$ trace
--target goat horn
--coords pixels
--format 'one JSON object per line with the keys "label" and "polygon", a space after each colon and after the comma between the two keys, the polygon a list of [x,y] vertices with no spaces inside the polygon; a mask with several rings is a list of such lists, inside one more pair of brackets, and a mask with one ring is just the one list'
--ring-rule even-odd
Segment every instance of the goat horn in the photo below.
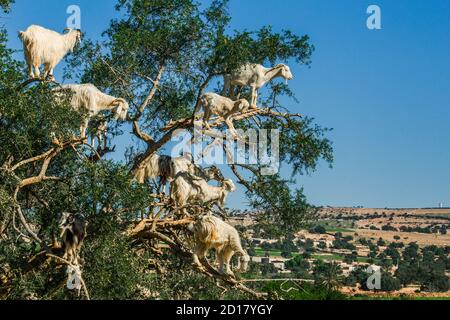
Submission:
{"label": "goat horn", "polygon": [[118,102],[125,102],[125,100],[121,98],[119,98],[115,99],[114,101],[112,101],[110,105],[112,105]]}

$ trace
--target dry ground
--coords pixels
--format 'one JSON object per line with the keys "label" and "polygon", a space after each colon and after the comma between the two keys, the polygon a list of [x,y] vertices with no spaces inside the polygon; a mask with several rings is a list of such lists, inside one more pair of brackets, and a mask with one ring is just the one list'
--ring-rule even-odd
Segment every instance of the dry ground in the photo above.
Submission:
{"label": "dry ground", "polygon": [[407,243],[416,242],[420,246],[427,246],[431,245],[442,246],[450,246],[450,234],[444,235],[430,234],[407,232],[384,231],[368,230],[359,229],[354,232],[345,233],[343,234],[355,236],[355,232],[357,234],[356,239],[361,238],[372,239],[377,240],[380,238],[388,242],[398,242],[393,238],[398,235],[400,238],[399,242]]}
{"label": "dry ground", "polygon": [[350,287],[344,287],[339,290],[343,293],[350,296],[361,295],[376,298],[396,298],[401,297],[416,298],[414,299],[421,298],[450,298],[450,291],[444,292],[435,293],[429,292],[415,292],[420,291],[418,287],[412,287],[402,288],[401,290],[392,292],[380,292],[366,291]]}

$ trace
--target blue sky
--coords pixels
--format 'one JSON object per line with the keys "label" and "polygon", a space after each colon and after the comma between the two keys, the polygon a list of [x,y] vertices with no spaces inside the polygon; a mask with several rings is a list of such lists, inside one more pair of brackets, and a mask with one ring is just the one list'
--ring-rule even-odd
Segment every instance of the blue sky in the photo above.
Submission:
{"label": "blue sky", "polygon": [[[301,102],[286,101],[290,110],[314,117],[319,124],[334,129],[330,136],[335,148],[335,161],[333,169],[322,163],[315,174],[298,178],[297,188],[303,186],[311,203],[319,205],[382,207],[422,207],[435,206],[442,201],[450,207],[450,0],[415,1],[399,0],[393,1],[335,0],[244,0],[231,0],[232,28],[252,30],[269,24],[276,30],[289,29],[299,34],[308,34],[316,48],[310,68],[292,65],[295,79],[289,84]],[[67,18],[66,9],[71,4],[80,5],[82,12],[82,27],[87,36],[96,39],[105,30],[110,19],[117,16],[113,0],[41,0],[37,1],[17,0],[10,15],[0,18],[10,33],[10,47],[21,49],[16,35],[18,30],[23,30],[30,24],[39,24],[57,30],[63,30]],[[366,26],[366,9],[371,3],[380,6],[382,14],[382,30],[369,30]],[[230,206],[242,207],[242,195],[232,195]],[[289,175],[289,168],[285,166],[282,171]],[[60,65],[56,73],[57,79],[62,69]]]}

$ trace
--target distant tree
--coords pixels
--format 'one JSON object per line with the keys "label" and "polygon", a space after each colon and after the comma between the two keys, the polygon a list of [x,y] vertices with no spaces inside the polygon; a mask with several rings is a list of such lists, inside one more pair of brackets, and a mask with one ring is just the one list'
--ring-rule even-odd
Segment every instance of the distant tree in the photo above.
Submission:
{"label": "distant tree", "polygon": [[418,243],[411,243],[404,249],[403,254],[403,258],[406,260],[413,260],[417,258],[418,258],[419,246],[416,244]]}
{"label": "distant tree", "polygon": [[262,275],[267,276],[269,276],[274,275],[278,273],[278,269],[271,263],[269,264],[261,264],[260,267]]}
{"label": "distant tree", "polygon": [[358,240],[361,245],[368,246],[369,244],[366,238],[361,238]]}
{"label": "distant tree", "polygon": [[259,263],[254,262],[250,262],[249,264],[248,271],[250,274],[257,274],[261,273],[261,264]]}
{"label": "distant tree", "polygon": [[386,256],[392,257],[391,258],[395,263],[395,261],[399,261],[401,258],[401,256],[399,252],[394,248],[389,246],[384,252]]}
{"label": "distant tree", "polygon": [[399,267],[396,272],[395,275],[396,277],[404,287],[412,283],[416,280],[416,276],[417,276],[415,267],[409,264],[408,262],[403,261],[399,263]]}
{"label": "distant tree", "polygon": [[385,231],[397,231],[399,230],[394,227],[388,224],[389,225],[386,225],[382,226],[382,230]]}
{"label": "distant tree", "polygon": [[349,242],[354,240],[354,237],[351,235],[347,235],[349,236],[345,236],[343,239],[344,241]]}
{"label": "distant tree", "polygon": [[363,290],[367,290],[367,284],[368,274],[366,271],[366,267],[358,266],[353,270],[351,271],[344,281],[344,285],[353,287],[357,285],[358,284],[360,284],[360,286]]}
{"label": "distant tree", "polygon": [[309,230],[310,233],[317,234],[325,234],[326,232],[326,228],[324,226],[320,225],[316,225],[316,226],[311,227]]}
{"label": "distant tree", "polygon": [[381,263],[381,265],[385,270],[389,270],[393,265],[393,260],[389,259],[383,259]]}
{"label": "distant tree", "polygon": [[315,251],[314,245],[314,241],[311,239],[306,239],[305,242],[298,242],[298,247],[308,253],[311,253]]}
{"label": "distant tree", "polygon": [[369,246],[369,249],[370,251],[375,253],[375,254],[379,251],[378,246],[370,242],[368,246]]}
{"label": "distant tree", "polygon": [[0,8],[5,12],[9,12],[11,4],[15,2],[15,0],[0,0]]}
{"label": "distant tree", "polygon": [[356,248],[354,244],[347,242],[352,240],[350,240],[350,237],[343,238],[341,237],[337,237],[333,242],[333,248],[338,249],[355,250]]}
{"label": "distant tree", "polygon": [[296,251],[297,247],[293,241],[293,240],[290,236],[282,241],[279,249],[286,252],[291,252]]}
{"label": "distant tree", "polygon": [[421,288],[423,291],[436,292],[446,292],[450,290],[450,284],[449,279],[445,274],[434,271],[431,271],[427,276],[421,284]]}
{"label": "distant tree", "polygon": [[384,291],[388,292],[400,290],[401,286],[401,285],[400,281],[392,276],[391,275],[390,273],[386,272],[382,272],[381,277],[381,290]]}
{"label": "distant tree", "polygon": [[273,249],[273,245],[272,244],[268,242],[264,242],[261,246],[261,248],[265,251],[271,251]]}
{"label": "distant tree", "polygon": [[313,274],[315,282],[315,284],[324,287],[329,292],[333,291],[338,288],[343,284],[344,279],[342,275],[342,270],[340,266],[335,262],[328,263],[324,263],[319,261],[316,265],[313,270]]}
{"label": "distant tree", "polygon": [[323,250],[327,248],[327,244],[325,242],[321,241],[320,241],[318,245],[318,248]]}
{"label": "distant tree", "polygon": [[344,262],[348,264],[352,264],[355,260],[356,262],[356,258],[352,255],[345,255],[343,259],[343,263]]}
{"label": "distant tree", "polygon": [[281,253],[281,256],[284,258],[291,258],[292,256],[292,252],[287,250],[283,250]]}
{"label": "distant tree", "polygon": [[386,246],[386,242],[381,238],[379,238],[377,242],[377,245],[380,246]]}
{"label": "distant tree", "polygon": [[292,259],[285,262],[285,265],[288,270],[299,273],[306,273],[310,268],[310,264],[307,259],[299,255],[297,256],[296,256]]}
{"label": "distant tree", "polygon": [[387,256],[385,252],[380,252],[382,253],[378,254],[377,258],[381,260],[387,259],[386,258]]}

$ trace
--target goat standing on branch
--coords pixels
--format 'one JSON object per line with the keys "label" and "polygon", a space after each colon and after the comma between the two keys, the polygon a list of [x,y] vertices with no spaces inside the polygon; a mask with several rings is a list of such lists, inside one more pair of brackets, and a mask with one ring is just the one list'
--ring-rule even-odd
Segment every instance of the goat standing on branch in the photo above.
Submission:
{"label": "goat standing on branch", "polygon": [[56,66],[69,52],[72,52],[77,43],[81,41],[82,34],[80,30],[66,29],[67,33],[63,35],[51,30],[35,25],[31,25],[24,33],[23,31],[19,32],[19,37],[23,43],[25,57],[28,67],[29,78],[40,78],[40,72],[39,68],[43,63],[45,70],[44,79],[50,80],[54,80],[54,76],[53,73]]}
{"label": "goat standing on branch", "polygon": [[287,81],[293,79],[293,75],[289,67],[284,64],[280,64],[272,68],[266,68],[259,64],[247,64],[236,71],[229,75],[224,75],[224,94],[229,93],[234,98],[235,85],[240,87],[247,86],[251,88],[252,92],[251,106],[255,107],[257,106],[258,90],[268,82],[275,78],[282,77]]}
{"label": "goat standing on branch", "polygon": [[235,228],[218,218],[211,215],[200,217],[194,224],[189,225],[189,230],[193,232],[195,244],[194,253],[194,263],[201,268],[202,268],[201,260],[205,260],[206,255],[210,249],[216,249],[217,260],[219,263],[219,272],[226,275],[234,276],[234,274],[230,267],[231,258],[236,254],[239,256],[239,263],[237,267],[238,272],[246,272],[250,259],[247,253],[243,250],[240,237],[238,232]]}
{"label": "goat standing on branch", "polygon": [[203,121],[206,128],[208,130],[211,128],[208,122],[212,114],[222,117],[225,121],[227,125],[234,135],[237,135],[232,121],[232,117],[237,114],[247,112],[250,107],[250,105],[247,100],[243,99],[238,100],[234,101],[226,97],[224,97],[214,93],[206,93],[202,98],[200,103],[203,109],[204,113]]}
{"label": "goat standing on branch", "polygon": [[[232,180],[228,179],[223,181],[220,187],[209,185],[206,180],[189,173],[180,172],[171,184],[171,192],[170,196],[177,208],[184,208],[187,204],[195,202],[206,203],[215,203],[223,210],[224,210],[226,199],[230,192],[235,192],[236,188]],[[182,209],[185,216],[187,212],[186,209]]]}
{"label": "goat standing on branch", "polygon": [[63,258],[70,262],[70,263],[74,265],[78,265],[78,259],[80,250],[84,240],[86,236],[86,228],[87,224],[85,218],[82,214],[76,213],[63,213],[60,223],[61,235],[63,241],[64,247],[65,252]]}
{"label": "goat standing on branch", "polygon": [[117,98],[106,94],[102,92],[92,84],[70,84],[61,86],[62,89],[56,89],[58,92],[67,91],[72,94],[71,104],[73,109],[80,112],[86,112],[87,114],[80,128],[81,137],[86,139],[86,131],[88,127],[89,121],[91,118],[97,115],[101,112],[111,110],[116,114],[115,119],[125,121],[127,117],[129,106],[128,102],[122,98]]}
{"label": "goat standing on branch", "polygon": [[156,154],[154,154],[149,160],[146,166],[142,168],[137,170],[134,175],[138,183],[142,184],[147,179],[152,179],[159,178],[159,185],[163,187],[163,192],[165,192],[165,186],[167,182],[172,182],[179,172],[187,172],[193,174],[195,173],[195,167],[193,163],[193,159],[191,154],[186,154],[180,157],[174,158],[165,155],[161,156]]}

